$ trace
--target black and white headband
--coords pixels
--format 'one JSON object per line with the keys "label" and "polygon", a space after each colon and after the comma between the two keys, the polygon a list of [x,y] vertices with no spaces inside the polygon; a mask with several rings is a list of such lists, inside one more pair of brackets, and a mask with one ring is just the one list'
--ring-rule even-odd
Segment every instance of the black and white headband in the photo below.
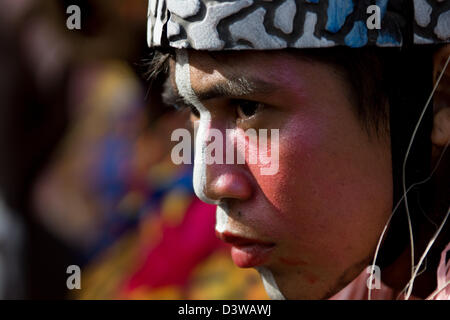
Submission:
{"label": "black and white headband", "polygon": [[190,48],[200,50],[233,50],[248,49],[267,50],[289,48],[313,48],[339,46],[358,47],[368,46],[397,47],[408,45],[445,43],[450,42],[450,1],[444,0],[289,0],[150,0],[148,12],[148,46],[155,47]]}

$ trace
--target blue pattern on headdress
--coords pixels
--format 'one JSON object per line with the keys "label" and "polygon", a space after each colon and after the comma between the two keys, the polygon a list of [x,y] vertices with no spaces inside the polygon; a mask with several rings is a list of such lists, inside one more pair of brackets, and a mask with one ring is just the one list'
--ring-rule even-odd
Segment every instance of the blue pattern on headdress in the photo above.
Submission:
{"label": "blue pattern on headdress", "polygon": [[346,45],[350,47],[354,47],[355,48],[364,46],[367,42],[368,40],[367,33],[367,29],[365,23],[362,21],[359,21],[355,22],[352,29],[347,35],[344,40]]}
{"label": "blue pattern on headdress", "polygon": [[346,17],[353,11],[354,5],[352,0],[330,0],[327,11],[328,21],[327,20],[326,30],[335,33],[341,29],[345,22]]}
{"label": "blue pattern on headdress", "polygon": [[379,8],[380,6],[380,12],[381,18],[382,20],[386,12],[387,8],[388,0],[376,0],[376,4]]}
{"label": "blue pattern on headdress", "polygon": [[401,43],[391,34],[386,30],[382,30],[384,29],[380,30],[376,41],[377,45],[386,46],[399,46]]}

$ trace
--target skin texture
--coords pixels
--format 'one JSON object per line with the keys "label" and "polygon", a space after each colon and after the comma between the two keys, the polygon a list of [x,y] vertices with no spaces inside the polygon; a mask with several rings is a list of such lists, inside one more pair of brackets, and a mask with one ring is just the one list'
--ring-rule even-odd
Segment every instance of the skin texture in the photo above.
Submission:
{"label": "skin texture", "polygon": [[[208,109],[211,117],[209,127],[221,130],[232,127],[239,138],[247,128],[280,130],[279,172],[271,176],[260,176],[260,164],[212,164],[204,167],[205,177],[200,187],[207,198],[224,203],[228,218],[225,228],[227,232],[275,244],[275,248],[262,266],[271,272],[283,296],[289,299],[314,299],[327,298],[337,292],[363,271],[370,262],[379,235],[392,209],[391,160],[389,138],[372,139],[357,118],[345,79],[329,66],[299,58],[284,52],[245,52],[219,53],[189,52],[191,89],[200,97],[215,84],[237,77],[248,77],[270,86],[244,96],[220,96],[209,99],[200,99],[203,106]],[[232,99],[244,99],[263,103],[253,116],[247,118],[239,116]],[[170,76],[174,77],[173,62]],[[252,146],[248,146],[248,151],[252,152]]]}

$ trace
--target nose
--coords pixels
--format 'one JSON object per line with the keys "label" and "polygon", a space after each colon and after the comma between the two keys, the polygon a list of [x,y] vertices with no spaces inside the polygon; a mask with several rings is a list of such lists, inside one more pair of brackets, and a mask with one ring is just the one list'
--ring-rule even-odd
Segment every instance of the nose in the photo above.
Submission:
{"label": "nose", "polygon": [[223,165],[210,165],[207,169],[207,180],[204,189],[205,196],[216,203],[223,202],[230,199],[243,201],[249,199],[251,196],[252,190],[249,181],[244,172],[240,172],[239,168],[221,168],[217,166],[235,166],[232,164],[225,164]]}
{"label": "nose", "polygon": [[[235,145],[227,136],[226,130],[217,126],[213,129],[211,121],[209,124],[203,126],[203,128],[199,128],[196,135],[196,147],[194,167],[194,189],[198,197],[204,202],[214,204],[218,204],[227,199],[239,200],[243,201],[251,197],[252,193],[251,175],[249,175],[245,165],[236,163],[235,161],[228,162],[226,152],[236,153]],[[216,159],[223,159],[220,161],[208,161],[208,150],[211,150],[212,144],[215,144],[215,148],[222,148],[222,151],[215,150],[214,154],[219,155]],[[211,142],[211,132],[214,132],[214,138]],[[231,148],[235,152],[230,152]]]}

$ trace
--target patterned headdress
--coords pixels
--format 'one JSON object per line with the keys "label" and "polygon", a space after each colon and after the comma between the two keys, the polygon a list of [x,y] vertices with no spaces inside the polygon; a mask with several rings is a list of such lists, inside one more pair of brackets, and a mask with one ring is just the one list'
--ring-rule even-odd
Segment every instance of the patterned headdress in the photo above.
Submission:
{"label": "patterned headdress", "polygon": [[157,47],[190,48],[200,50],[231,50],[250,49],[265,50],[289,48],[311,48],[341,46],[355,47],[372,46],[399,47],[418,44],[433,44],[450,42],[450,1],[446,0],[150,0],[148,14],[148,47]]}

